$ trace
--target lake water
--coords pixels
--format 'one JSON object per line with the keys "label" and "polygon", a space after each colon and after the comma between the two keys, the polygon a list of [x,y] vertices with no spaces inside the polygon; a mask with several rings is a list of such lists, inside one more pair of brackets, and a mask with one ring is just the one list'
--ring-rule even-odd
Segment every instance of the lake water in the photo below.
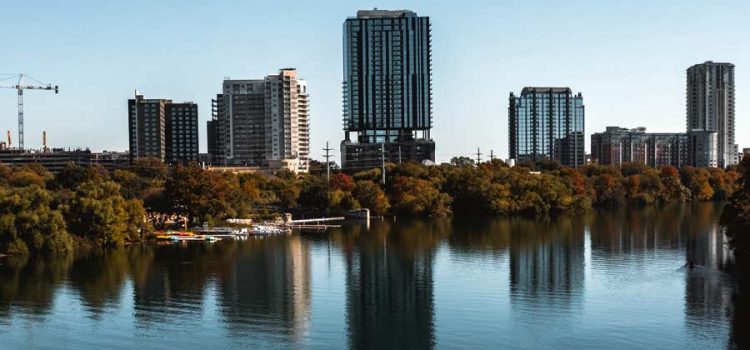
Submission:
{"label": "lake water", "polygon": [[[489,220],[373,221],[370,225],[352,224],[329,232],[206,244],[140,246],[72,259],[0,259],[0,348],[76,349],[341,348],[479,348],[578,349],[583,348],[722,349],[733,345],[735,306],[738,296],[732,275],[722,272],[732,260],[717,222],[721,207],[709,203],[676,207],[620,210],[542,220],[507,218]],[[690,260],[694,268],[683,267]]]}

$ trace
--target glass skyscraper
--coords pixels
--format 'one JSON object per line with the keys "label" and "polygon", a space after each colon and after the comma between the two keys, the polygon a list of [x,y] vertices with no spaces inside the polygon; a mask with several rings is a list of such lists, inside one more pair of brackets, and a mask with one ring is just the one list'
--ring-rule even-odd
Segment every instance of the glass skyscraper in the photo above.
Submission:
{"label": "glass skyscraper", "polygon": [[511,92],[509,102],[509,144],[510,158],[520,161],[529,161],[554,160],[558,161],[563,165],[577,167],[585,164],[584,113],[583,97],[580,93],[573,95],[570,88],[538,87],[526,87],[522,91],[520,96],[516,96]]}
{"label": "glass skyscraper", "polygon": [[738,162],[738,147],[735,142],[734,75],[734,65],[730,63],[718,63],[710,61],[692,66],[687,71],[687,130],[689,137],[689,150],[690,164],[694,166],[726,167]]}
{"label": "glass skyscraper", "polygon": [[434,142],[429,138],[432,125],[430,23],[429,18],[407,10],[392,11],[380,10],[358,11],[356,17],[348,18],[344,23],[343,54],[344,58],[343,87],[343,116],[345,139],[341,145],[343,168],[371,167],[379,165],[381,148],[389,161],[412,160],[420,161],[427,159],[434,161]]}

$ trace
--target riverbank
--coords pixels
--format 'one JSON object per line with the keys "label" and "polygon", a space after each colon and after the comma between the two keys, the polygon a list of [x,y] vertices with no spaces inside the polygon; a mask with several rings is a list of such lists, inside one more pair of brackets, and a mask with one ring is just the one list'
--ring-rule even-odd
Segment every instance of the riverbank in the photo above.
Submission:
{"label": "riverbank", "polygon": [[728,204],[725,209],[721,219],[722,223],[726,228],[726,233],[729,238],[729,242],[735,254],[739,272],[744,275],[745,279],[750,281],[750,159],[744,159],[741,165],[746,175],[741,188],[736,191],[731,197]]}
{"label": "riverbank", "polygon": [[380,168],[353,173],[334,172],[329,181],[321,168],[312,167],[311,173],[296,175],[284,170],[274,175],[218,173],[204,170],[196,165],[169,167],[156,160],[139,160],[130,168],[110,172],[98,166],[85,167],[70,165],[54,176],[38,165],[15,167],[0,166],[0,251],[6,254],[65,253],[76,250],[78,246],[111,247],[121,246],[127,241],[141,241],[156,229],[165,229],[163,221],[143,219],[158,216],[184,218],[186,227],[222,225],[227,218],[265,217],[288,212],[313,212],[327,215],[368,207],[372,216],[423,217],[440,217],[452,215],[470,215],[486,217],[519,215],[537,217],[560,213],[586,211],[593,208],[725,200],[738,189],[739,173],[735,170],[663,167],[656,169],[640,164],[625,164],[621,168],[591,165],[575,169],[545,162],[537,168],[519,166],[510,167],[498,160],[474,165],[461,163],[426,166],[417,163],[387,164],[384,185]]}

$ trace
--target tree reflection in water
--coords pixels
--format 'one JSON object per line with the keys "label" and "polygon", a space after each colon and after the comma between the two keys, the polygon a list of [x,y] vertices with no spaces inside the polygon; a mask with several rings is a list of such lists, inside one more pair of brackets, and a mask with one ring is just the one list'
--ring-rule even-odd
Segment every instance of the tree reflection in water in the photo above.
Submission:
{"label": "tree reflection in water", "polygon": [[[502,257],[489,262],[507,261],[507,270],[495,275],[506,282],[511,323],[530,329],[574,325],[588,298],[585,292],[592,272],[622,280],[642,275],[624,276],[624,266],[635,266],[647,272],[665,256],[693,263],[694,267],[678,269],[673,273],[684,275],[684,327],[691,336],[709,336],[731,325],[730,343],[741,349],[750,346],[746,333],[750,311],[747,280],[736,282],[732,275],[721,271],[732,270],[733,262],[717,220],[721,207],[711,204],[594,212],[583,215],[565,215],[546,219],[500,218],[489,220],[399,220],[373,221],[370,226],[350,224],[322,235],[297,235],[239,242],[158,246],[144,245],[75,257],[55,258],[24,257],[0,259],[0,326],[17,316],[44,321],[56,316],[56,295],[66,293],[82,306],[83,317],[96,322],[114,311],[132,307],[133,326],[144,332],[179,326],[199,328],[207,312],[225,332],[243,346],[258,347],[269,344],[292,347],[308,342],[314,311],[313,263],[316,247],[335,250],[342,266],[345,303],[343,321],[350,348],[387,348],[391,347],[430,348],[439,345],[436,290],[435,268],[443,251],[463,260],[483,255]],[[467,293],[472,293],[472,286],[465,286]]]}

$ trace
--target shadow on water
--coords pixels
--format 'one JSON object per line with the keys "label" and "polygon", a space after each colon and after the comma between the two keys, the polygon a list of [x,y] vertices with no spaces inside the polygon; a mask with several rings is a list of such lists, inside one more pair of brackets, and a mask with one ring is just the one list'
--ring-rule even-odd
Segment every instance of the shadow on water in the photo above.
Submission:
{"label": "shadow on water", "polygon": [[[536,220],[520,218],[500,218],[489,220],[424,220],[374,221],[369,225],[348,225],[321,236],[298,235],[237,242],[161,246],[145,245],[69,258],[0,258],[0,327],[18,316],[36,321],[56,317],[55,296],[63,291],[79,302],[85,319],[98,320],[121,308],[132,307],[132,324],[145,332],[152,329],[167,331],[172,327],[201,327],[202,316],[209,312],[232,341],[223,344],[256,347],[271,344],[284,347],[304,343],[312,329],[313,312],[312,263],[315,242],[323,240],[340,253],[345,289],[345,330],[349,348],[433,348],[437,345],[436,290],[435,268],[439,252],[445,248],[454,258],[471,259],[480,255],[503,257],[507,263],[507,289],[511,322],[538,329],[570,327],[587,302],[586,288],[593,272],[621,280],[642,278],[655,264],[675,265],[670,272],[684,277],[684,328],[698,340],[729,329],[729,345],[744,349],[750,345],[746,333],[750,314],[750,289],[746,279],[737,281],[725,271],[733,269],[733,260],[718,222],[721,207],[709,203],[686,206],[609,211]],[[635,273],[622,266],[635,266]]]}

